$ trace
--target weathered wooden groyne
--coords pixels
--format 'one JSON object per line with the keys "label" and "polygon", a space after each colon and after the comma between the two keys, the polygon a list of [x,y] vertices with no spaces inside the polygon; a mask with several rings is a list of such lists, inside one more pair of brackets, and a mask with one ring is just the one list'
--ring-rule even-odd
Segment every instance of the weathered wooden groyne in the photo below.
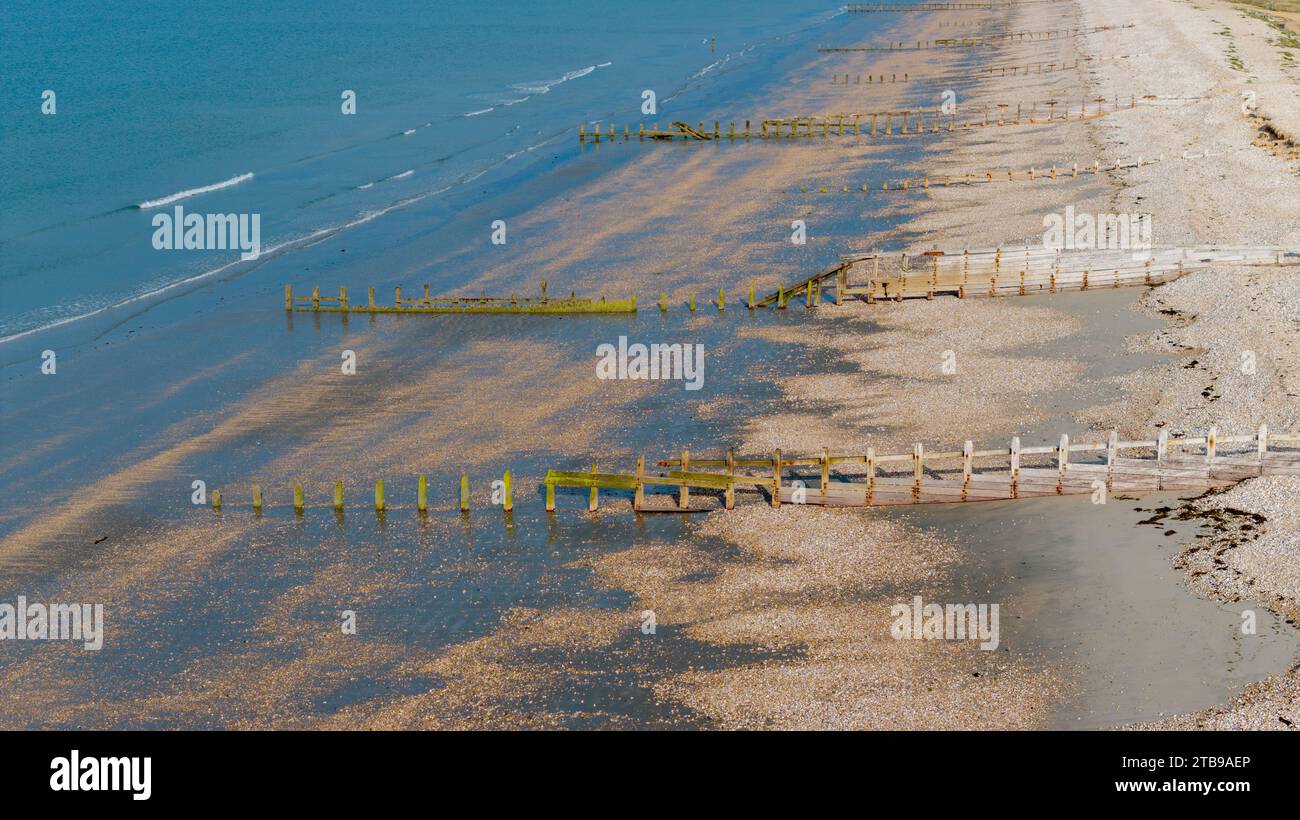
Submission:
{"label": "weathered wooden groyne", "polygon": [[775,508],[787,503],[838,506],[871,506],[999,500],[1074,494],[1175,490],[1202,490],[1229,486],[1246,478],[1264,475],[1300,475],[1300,433],[1272,434],[1262,425],[1254,434],[1221,436],[1213,426],[1202,435],[1172,435],[1165,429],[1149,440],[1121,441],[1114,430],[1103,441],[1073,442],[1063,434],[1056,445],[1024,447],[1017,436],[1006,446],[979,450],[969,439],[957,450],[931,452],[918,442],[909,453],[833,454],[826,448],[812,456],[790,456],[777,449],[769,457],[738,456],[730,449],[723,458],[698,458],[688,451],[656,463],[658,467],[677,468],[657,474],[648,473],[644,456],[639,457],[633,473],[604,473],[596,471],[548,471],[545,481],[547,510],[555,510],[557,488],[576,488],[587,492],[589,510],[597,509],[600,489],[631,492],[633,510],[644,510],[647,488],[674,488],[678,510],[689,509],[692,489],[720,495],[723,508],[734,508],[737,488],[762,493]]}
{"label": "weathered wooden groyne", "polygon": [[[507,514],[513,510],[514,502],[512,473],[507,469],[494,485],[498,498],[494,503],[499,504]],[[429,496],[427,476],[420,473],[416,478],[415,508],[421,515],[429,511]],[[393,508],[383,478],[374,482],[374,510],[381,514]],[[302,483],[296,483],[291,487],[292,507],[295,514],[304,515],[310,505]],[[222,489],[214,489],[210,496],[211,508],[216,511],[242,507],[244,503],[223,495]],[[262,484],[253,484],[250,489],[248,506],[254,514],[261,515],[267,506]],[[343,480],[337,480],[332,487],[330,497],[330,510],[341,515],[345,508],[345,489]],[[470,511],[470,480],[467,473],[462,473],[459,482],[459,507],[462,514]]]}
{"label": "weathered wooden groyne", "polygon": [[1095,119],[1142,105],[1186,103],[1187,99],[1129,95],[1128,100],[1117,95],[1110,97],[1081,98],[1077,107],[1064,99],[982,105],[971,115],[966,108],[945,110],[941,107],[773,117],[760,120],[756,129],[746,119],[739,128],[735,121],[714,120],[711,129],[704,120],[695,126],[675,121],[670,128],[662,129],[657,123],[639,124],[637,129],[610,123],[603,132],[599,123],[589,131],[585,123],[579,126],[579,139],[581,144],[637,141],[668,142],[679,140],[709,142],[760,139],[779,139],[878,136],[916,136],[998,126],[1057,125]]}
{"label": "weathered wooden groyne", "polygon": [[313,287],[309,295],[295,296],[292,285],[285,285],[284,305],[286,311],[319,313],[418,314],[565,314],[598,313],[636,313],[637,301],[635,294],[626,299],[580,298],[572,294],[568,297],[555,298],[548,295],[546,283],[543,279],[540,297],[523,297],[513,294],[508,297],[431,297],[428,283],[423,285],[423,295],[419,297],[403,297],[401,286],[395,287],[393,305],[376,305],[374,287],[369,287],[367,303],[361,304],[350,302],[347,286],[341,286],[337,296],[322,295],[318,287]]}
{"label": "weathered wooden groyne", "polygon": [[852,3],[847,5],[845,9],[847,13],[891,13],[981,10],[990,10],[998,8],[1006,8],[1015,4],[1005,3],[929,2],[889,3],[881,3]]}
{"label": "weathered wooden groyne", "polygon": [[842,75],[838,72],[831,75],[831,84],[842,88],[847,86],[892,84],[919,81],[935,83],[988,78],[1011,79],[1070,71],[1096,63],[1130,59],[1137,56],[1146,56],[1148,52],[1136,52],[1131,54],[1120,54],[1101,57],[1090,56],[1077,58],[1071,63],[1064,63],[1041,61],[1020,61],[981,66],[976,68],[957,70],[944,70],[937,72],[864,74],[846,72]]}
{"label": "weathered wooden groyne", "polygon": [[1134,28],[1135,24],[1127,24],[1039,31],[1026,31],[1008,32],[970,37],[946,38],[908,42],[890,42],[883,44],[852,46],[818,46],[817,52],[877,52],[986,47],[997,46],[1012,42],[1055,40],[1083,36],[1106,31]]}
{"label": "weathered wooden groyne", "polygon": [[[832,281],[835,288],[835,304],[840,305],[846,297],[859,297],[869,302],[915,298],[1024,295],[1127,286],[1153,285],[1172,280],[1190,272],[1218,264],[1300,266],[1300,250],[1277,247],[1205,247],[1069,249],[1038,246],[1007,246],[951,252],[936,249],[913,254],[876,251],[845,256],[840,262],[752,302],[756,306],[785,307],[800,296],[809,307],[819,304],[822,290]],[[1120,244],[1115,236],[1105,234],[1105,225],[1096,227],[1098,245]]]}
{"label": "weathered wooden groyne", "polygon": [[[1081,176],[1097,175],[1142,167],[1164,161],[1163,157],[1149,158],[1138,157],[1134,160],[1118,162],[1105,166],[1098,162],[1082,166],[1077,163],[1059,168],[1055,165],[1016,169],[1010,168],[1000,169],[986,168],[977,172],[937,173],[913,177],[901,177],[882,180],[878,188],[867,182],[858,185],[820,186],[813,193],[844,193],[857,192],[868,193],[874,190],[884,193],[924,192],[932,188],[975,185],[1008,182],[1041,182],[1077,179]],[[800,193],[810,193],[808,186],[802,186]]]}

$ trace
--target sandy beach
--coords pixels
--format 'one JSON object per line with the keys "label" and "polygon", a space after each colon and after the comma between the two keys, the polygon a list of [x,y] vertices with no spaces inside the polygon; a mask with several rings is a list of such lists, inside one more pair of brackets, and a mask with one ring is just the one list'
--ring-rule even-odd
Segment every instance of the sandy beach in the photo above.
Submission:
{"label": "sandy beach", "polygon": [[[5,596],[103,602],[109,615],[108,648],[98,656],[62,643],[11,645],[0,655],[0,724],[7,728],[656,728],[779,729],[1300,728],[1300,476],[1255,477],[1223,492],[1114,497],[1106,506],[1053,498],[898,510],[770,506],[759,493],[742,492],[734,511],[700,492],[690,514],[633,514],[630,494],[606,492],[596,513],[572,493],[548,516],[539,484],[548,469],[630,471],[638,456],[800,453],[962,448],[961,443],[1049,445],[1067,431],[1078,441],[1181,435],[1300,431],[1300,268],[1219,264],[1159,286],[1006,298],[940,298],[747,312],[742,298],[751,280],[763,294],[858,251],[946,251],[1041,243],[1046,213],[1150,213],[1155,246],[1300,246],[1300,157],[1275,134],[1300,136],[1300,73],[1275,27],[1250,8],[1217,0],[1060,1],[950,14],[899,14],[871,23],[871,41],[908,43],[1019,32],[1073,32],[976,48],[822,53],[814,44],[848,44],[867,15],[836,16],[770,65],[743,98],[714,100],[720,120],[932,108],[952,95],[960,119],[1101,100],[1146,101],[1096,118],[895,136],[704,144],[603,142],[558,165],[566,185],[509,215],[512,242],[500,248],[439,240],[418,263],[392,265],[394,282],[432,268],[466,271],[451,293],[574,292],[639,297],[636,317],[283,317],[271,280],[240,321],[273,320],[281,372],[245,376],[256,349],[190,368],[184,377],[130,399],[165,423],[144,441],[98,462],[86,481],[69,473],[71,447],[97,423],[61,409],[108,375],[42,387],[23,411],[66,419],[64,427],[5,457],[13,497],[0,550]],[[696,395],[675,384],[596,380],[593,350],[622,336],[706,344],[709,381]],[[1004,636],[995,652],[968,641],[895,639],[891,607],[914,599],[1000,605]],[[882,181],[1032,169],[1037,179],[884,193]],[[165,349],[168,332],[209,332],[216,317],[161,322],[144,343]],[[220,512],[189,504],[190,481],[201,475],[229,501]],[[1260,639],[1243,651],[1234,631],[1241,609],[1259,607]],[[1122,677],[1126,648],[1144,640],[1161,664]],[[491,481],[513,473],[516,510],[502,515]],[[1040,172],[1096,163],[1116,170],[1054,181]],[[416,474],[430,475],[429,514],[414,511]],[[394,501],[382,515],[367,507],[378,476]],[[471,514],[460,514],[455,488],[462,472],[471,475]],[[289,509],[289,488],[300,481],[310,501],[305,516]],[[347,514],[328,509],[335,480],[348,488]],[[831,82],[846,75],[905,76],[905,82]],[[253,514],[252,485],[269,488],[267,510]],[[340,634],[340,611],[357,612],[359,632]],[[1133,610],[1104,629],[1087,626],[1122,606]],[[361,362],[355,376],[339,372],[341,348]],[[807,244],[790,243],[792,220],[807,224]],[[1145,551],[1126,573],[1122,549]],[[127,323],[103,338],[125,346]]]}

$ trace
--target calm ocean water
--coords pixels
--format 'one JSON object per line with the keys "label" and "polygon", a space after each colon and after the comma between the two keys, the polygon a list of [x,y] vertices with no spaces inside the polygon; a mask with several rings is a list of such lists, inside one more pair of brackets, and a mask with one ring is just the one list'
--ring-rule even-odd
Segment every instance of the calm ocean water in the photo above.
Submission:
{"label": "calm ocean water", "polygon": [[[242,275],[256,267],[223,250],[160,252],[152,246],[154,216],[181,207],[192,213],[260,213],[262,254],[292,254],[320,239],[423,201],[454,208],[456,195],[485,173],[508,179],[549,153],[577,150],[572,132],[580,121],[640,122],[641,91],[656,90],[665,121],[719,76],[764,58],[763,46],[839,13],[833,4],[779,0],[703,3],[673,0],[650,4],[533,0],[347,3],[336,0],[259,4],[79,3],[13,0],[0,7],[0,95],[5,113],[0,152],[0,339],[30,344],[55,327],[63,334],[94,316],[99,323],[215,278]],[[356,93],[356,115],[342,114],[342,93]],[[45,90],[55,92],[56,114],[41,113]]]}

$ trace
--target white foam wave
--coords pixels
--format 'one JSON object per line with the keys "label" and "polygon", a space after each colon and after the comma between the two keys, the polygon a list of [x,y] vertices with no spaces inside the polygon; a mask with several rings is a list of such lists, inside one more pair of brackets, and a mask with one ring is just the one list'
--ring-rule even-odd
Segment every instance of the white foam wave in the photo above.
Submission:
{"label": "white foam wave", "polygon": [[250,172],[236,176],[221,182],[196,188],[184,190],[155,200],[147,200],[138,204],[138,208],[142,210],[158,207],[177,201],[202,194],[236,185],[253,178],[254,174]]}
{"label": "white foam wave", "polygon": [[586,76],[601,68],[611,66],[612,62],[596,64],[567,72],[558,79],[515,84],[511,86],[515,90],[529,94],[546,94],[554,87],[569,81]]}

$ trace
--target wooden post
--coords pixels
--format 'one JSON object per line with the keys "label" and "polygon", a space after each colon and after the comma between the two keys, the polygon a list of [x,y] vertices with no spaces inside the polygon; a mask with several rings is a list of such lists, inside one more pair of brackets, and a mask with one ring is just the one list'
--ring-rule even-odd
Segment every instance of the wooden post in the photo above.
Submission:
{"label": "wooden post", "polygon": [[397,286],[394,290],[395,290],[395,307],[401,307],[401,287]]}
{"label": "wooden post", "polygon": [[967,439],[963,445],[963,500],[965,500],[967,490],[973,471],[973,441]]}
{"label": "wooden post", "polygon": [[303,491],[300,483],[294,485],[293,503],[295,512],[302,513],[304,509],[304,504]]}
{"label": "wooden post", "polygon": [[337,512],[341,512],[343,509],[343,484],[341,480],[336,482],[333,492],[333,509]]}
{"label": "wooden post", "polygon": [[725,309],[725,288],[720,286],[717,305],[720,312]]}
{"label": "wooden post", "polygon": [[866,454],[867,478],[867,487],[865,501],[867,505],[871,505],[874,486],[876,463],[875,452],[873,447],[868,447]]}
{"label": "wooden post", "polygon": [[319,291],[319,287],[314,286],[312,290],[312,299],[313,311],[318,311],[320,302]]}
{"label": "wooden post", "polygon": [[460,511],[463,513],[468,513],[470,508],[470,498],[469,481],[467,473],[462,473],[460,481]]}
{"label": "wooden post", "polygon": [[825,499],[828,493],[830,460],[827,447],[823,447],[820,462],[821,471],[820,484],[820,490],[821,496]]}
{"label": "wooden post", "polygon": [[751,280],[749,291],[748,307],[751,311],[755,309],[755,285],[754,280]]}
{"label": "wooden post", "polygon": [[661,312],[666,313],[667,311],[667,297],[666,292],[662,292],[661,297],[660,304]]}
{"label": "wooden post", "polygon": [[554,512],[555,508],[555,484],[548,474],[545,484],[545,508],[547,512]]}
{"label": "wooden post", "polygon": [[253,485],[252,491],[253,509],[257,512],[261,512],[263,505],[262,492],[259,485]]}
{"label": "wooden post", "polygon": [[375,302],[374,287],[372,286],[368,288],[368,305],[371,309],[375,307]]}
{"label": "wooden post", "polygon": [[503,512],[510,512],[513,508],[512,481],[510,470],[506,470],[503,476]]}
{"label": "wooden post", "polygon": [[375,510],[382,513],[385,509],[385,495],[383,481],[381,478],[376,480],[374,495],[375,503]]}
{"label": "wooden post", "polygon": [[[689,506],[689,488],[685,483],[679,486],[679,509],[686,510]],[[683,473],[689,472],[689,449],[684,449],[681,454],[681,469]]]}
{"label": "wooden post", "polygon": [[292,285],[286,284],[284,288],[285,296],[285,307],[286,311],[291,311],[293,307],[293,298]]}
{"label": "wooden post", "polygon": [[781,456],[781,451],[779,448],[774,451],[773,464],[774,476],[773,483],[772,507],[779,508],[781,504],[780,496],[782,467]]}
{"label": "wooden post", "polygon": [[1166,458],[1168,450],[1168,431],[1163,429],[1158,432],[1156,451],[1156,458],[1158,463],[1162,463]]}
{"label": "wooden post", "polygon": [[1058,483],[1057,488],[1058,494],[1062,492],[1063,488],[1063,481],[1068,467],[1069,455],[1069,436],[1066,434],[1062,434],[1058,448]]}
{"label": "wooden post", "polygon": [[343,311],[348,311],[348,298],[346,286],[340,286],[340,306]]}
{"label": "wooden post", "polygon": [[645,458],[643,454],[638,457],[636,466],[634,492],[633,507],[634,511],[639,512],[642,508],[644,501],[644,487],[643,482]]}
{"label": "wooden post", "polygon": [[1207,463],[1212,462],[1216,456],[1217,442],[1217,427],[1211,426],[1207,432],[1206,451],[1206,457]]}
{"label": "wooden post", "polygon": [[418,512],[423,513],[427,512],[427,480],[425,474],[419,474],[417,484],[417,508]]}
{"label": "wooden post", "polygon": [[695,303],[695,292],[691,291],[689,299],[689,312],[694,313],[696,308]]}
{"label": "wooden post", "polygon": [[913,456],[914,478],[913,493],[915,501],[919,502],[923,472],[923,444],[918,442],[914,444]]}
{"label": "wooden post", "polygon": [[726,457],[726,468],[729,481],[724,493],[724,507],[729,510],[734,508],[734,486],[735,462],[734,449],[729,448]]}
{"label": "wooden post", "polygon": [[589,493],[589,497],[588,512],[595,512],[598,508],[599,491],[594,483],[597,470],[595,461],[592,461],[591,471],[593,484],[590,488]]}
{"label": "wooden post", "polygon": [[212,508],[215,510],[220,510],[221,506],[221,492],[219,488],[212,491]]}

